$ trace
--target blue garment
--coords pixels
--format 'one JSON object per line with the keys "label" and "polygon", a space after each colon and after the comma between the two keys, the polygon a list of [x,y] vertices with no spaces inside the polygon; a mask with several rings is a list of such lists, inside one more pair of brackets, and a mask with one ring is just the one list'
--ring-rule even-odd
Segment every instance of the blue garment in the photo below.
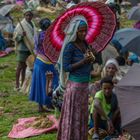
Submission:
{"label": "blue garment", "polygon": [[3,37],[0,31],[0,50],[4,51],[6,48],[6,41]]}
{"label": "blue garment", "polygon": [[37,54],[40,54],[45,56],[45,53],[43,48],[43,44],[42,43],[45,37],[45,35],[46,31],[42,31],[37,35],[35,37],[35,50]]}
{"label": "blue garment", "polygon": [[50,1],[51,5],[55,7],[57,2],[57,0],[52,0]]}
{"label": "blue garment", "polygon": [[53,72],[53,76],[52,89],[53,89],[57,88],[58,84],[58,74],[56,70],[55,69],[53,64],[46,64],[37,58],[36,59],[34,64],[34,68],[32,78],[31,88],[29,98],[32,101],[34,101],[40,104],[41,105],[49,105],[47,106],[51,105],[51,97],[47,96],[46,93],[46,75],[45,75],[47,71],[49,71]]}
{"label": "blue garment", "polygon": [[139,59],[137,55],[133,53],[133,54],[128,57],[128,59],[135,63],[139,63]]}
{"label": "blue garment", "polygon": [[[90,75],[91,69],[91,67],[92,69],[91,64],[85,64],[78,68],[79,69],[73,70],[72,68],[72,64],[76,63],[82,60],[83,58],[84,60],[84,53],[72,43],[68,43],[65,48],[64,50],[63,57],[63,69],[67,72],[69,72],[69,76],[82,77],[89,77]],[[86,47],[85,50],[87,49]]]}

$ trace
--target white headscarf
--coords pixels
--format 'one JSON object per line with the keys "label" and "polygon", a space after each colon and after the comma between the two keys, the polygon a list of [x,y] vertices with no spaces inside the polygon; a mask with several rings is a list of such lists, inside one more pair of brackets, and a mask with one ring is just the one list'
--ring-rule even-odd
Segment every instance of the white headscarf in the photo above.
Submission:
{"label": "white headscarf", "polygon": [[115,66],[117,70],[117,71],[114,76],[113,78],[117,79],[118,80],[119,80],[123,77],[121,75],[119,66],[117,61],[115,61],[117,60],[112,58],[108,60],[105,65],[102,71],[101,76],[102,78],[106,76],[107,74],[106,75],[106,70],[107,66],[111,64],[115,65]]}
{"label": "white headscarf", "polygon": [[[75,16],[68,25],[65,29],[64,31],[66,36],[65,37],[64,41],[60,54],[58,61],[59,69],[59,78],[60,80],[59,87],[62,91],[62,88],[61,87],[65,88],[68,77],[68,73],[64,72],[63,67],[63,53],[66,46],[69,42],[72,42],[76,40],[77,30],[79,26],[81,20],[82,21],[83,21],[87,23],[86,19],[82,16]],[[66,79],[65,77],[66,75]]]}

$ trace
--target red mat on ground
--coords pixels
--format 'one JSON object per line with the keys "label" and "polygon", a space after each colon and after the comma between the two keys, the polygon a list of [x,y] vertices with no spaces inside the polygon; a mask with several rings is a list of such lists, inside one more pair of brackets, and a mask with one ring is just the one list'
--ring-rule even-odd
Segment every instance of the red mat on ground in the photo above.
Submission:
{"label": "red mat on ground", "polygon": [[0,51],[0,57],[5,57],[3,56],[9,55],[4,51]]}
{"label": "red mat on ground", "polygon": [[55,115],[48,115],[49,120],[53,122],[53,125],[49,128],[41,128],[37,129],[32,127],[26,128],[26,124],[29,123],[35,122],[34,121],[36,118],[37,117],[23,118],[18,119],[18,123],[14,125],[13,126],[13,127],[9,134],[8,135],[9,138],[23,138],[39,135],[44,133],[48,133],[54,131],[58,129],[58,120],[53,116]]}

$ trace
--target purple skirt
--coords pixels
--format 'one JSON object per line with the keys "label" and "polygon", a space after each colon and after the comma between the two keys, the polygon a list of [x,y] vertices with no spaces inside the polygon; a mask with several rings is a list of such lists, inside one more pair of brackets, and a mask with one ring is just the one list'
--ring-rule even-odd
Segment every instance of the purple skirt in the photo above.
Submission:
{"label": "purple skirt", "polygon": [[64,99],[62,107],[60,120],[58,132],[57,140],[88,140],[88,92],[88,83],[78,83],[70,81],[68,81],[66,90],[64,94]]}

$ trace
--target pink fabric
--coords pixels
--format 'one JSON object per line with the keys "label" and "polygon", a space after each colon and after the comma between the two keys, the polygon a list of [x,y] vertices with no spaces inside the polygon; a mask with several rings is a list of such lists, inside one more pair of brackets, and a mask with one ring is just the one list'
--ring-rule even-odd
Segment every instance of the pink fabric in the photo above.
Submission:
{"label": "pink fabric", "polygon": [[23,6],[24,4],[24,0],[16,0],[16,4],[20,6]]}
{"label": "pink fabric", "polygon": [[65,90],[64,97],[63,106],[62,106],[60,122],[58,132],[57,140],[88,140],[88,83],[78,83],[70,81],[69,81],[67,85],[66,92]]}
{"label": "pink fabric", "polygon": [[4,51],[0,51],[0,57],[5,57],[3,56],[9,55]]}
{"label": "pink fabric", "polygon": [[31,128],[33,127],[26,128],[25,125],[26,124],[30,122],[31,124],[35,119],[37,117],[24,118],[18,119],[18,123],[14,125],[13,126],[13,127],[9,134],[8,135],[9,138],[23,138],[39,135],[44,133],[48,133],[58,129],[58,122],[54,116],[52,115],[50,115],[48,116],[49,120],[53,121],[54,124],[49,128],[39,129]]}
{"label": "pink fabric", "polygon": [[134,28],[139,29],[140,29],[140,21],[138,21],[134,24]]}

